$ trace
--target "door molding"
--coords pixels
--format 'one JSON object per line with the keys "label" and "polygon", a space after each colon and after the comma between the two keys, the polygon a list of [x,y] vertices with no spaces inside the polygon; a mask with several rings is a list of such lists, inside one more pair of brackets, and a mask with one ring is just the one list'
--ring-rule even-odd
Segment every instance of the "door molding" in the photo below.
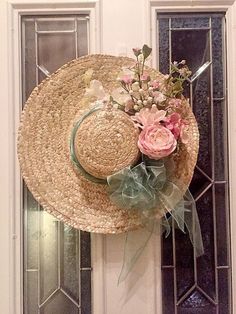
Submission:
{"label": "door molding", "polygon": [[[227,91],[227,97],[228,111],[227,113],[228,119],[228,143],[229,159],[228,157],[229,169],[229,188],[230,216],[230,233],[231,263],[232,277],[231,281],[232,287],[232,313],[236,314],[236,298],[234,297],[236,294],[236,215],[236,193],[233,192],[236,190],[236,144],[235,140],[236,132],[236,109],[235,105],[236,93],[236,80],[235,76],[236,70],[236,43],[235,39],[236,21],[236,0],[218,0],[214,1],[198,0],[189,1],[189,0],[176,1],[166,0],[161,1],[155,0],[149,0],[149,1],[146,7],[146,35],[147,43],[152,47],[157,47],[158,37],[156,23],[156,12],[217,12],[222,11],[226,13],[226,31],[227,29],[226,44],[227,48],[226,53],[226,73],[228,90]],[[152,67],[158,67],[158,61],[155,53],[152,58]]]}
{"label": "door molding", "polygon": [[[91,19],[90,38],[90,53],[102,52],[102,33],[101,20],[102,12],[101,8],[104,3],[108,8],[108,0],[99,1],[95,0],[54,0],[0,0],[0,22],[1,34],[0,39],[1,51],[0,66],[1,70],[0,83],[2,112],[8,113],[0,116],[1,130],[0,139],[2,151],[0,170],[0,200],[1,204],[0,221],[6,221],[0,230],[1,238],[0,251],[2,255],[0,262],[0,273],[1,283],[5,288],[1,293],[1,306],[0,311],[6,314],[23,314],[22,297],[23,292],[22,281],[22,239],[22,216],[21,181],[20,172],[16,155],[16,139],[17,129],[21,107],[20,34],[20,17],[24,14],[49,14],[88,13]],[[236,166],[234,162],[236,158],[236,143],[232,140],[236,133],[236,108],[233,104],[236,97],[236,91],[235,87],[236,81],[235,75],[236,71],[236,43],[234,39],[236,26],[236,8],[233,1],[221,0],[211,1],[191,0],[175,1],[171,0],[161,1],[143,0],[139,5],[143,6],[144,12],[140,19],[145,32],[141,35],[140,42],[144,41],[153,47],[157,46],[156,35],[156,11],[207,11],[225,11],[227,23],[227,42],[228,48],[227,53],[228,101],[230,111],[228,115],[229,143],[229,179],[231,191],[236,190]],[[105,287],[101,287],[100,283],[105,281],[106,274],[104,270],[104,257],[106,253],[106,242],[110,240],[100,235],[94,235],[92,240],[93,264],[97,271],[93,273],[94,279],[94,313],[101,314],[106,313]],[[232,266],[232,279],[233,295],[236,294],[236,227],[236,212],[232,210],[236,208],[236,193],[230,192],[231,218],[231,244]],[[157,294],[150,297],[150,314],[160,314],[161,301],[160,294],[161,289],[159,285],[153,293]],[[152,282],[154,278],[160,278],[160,267],[158,258],[154,257],[154,265],[149,275]],[[150,251],[155,255],[159,254],[156,250],[158,238],[150,244]],[[153,53],[152,65],[156,67],[157,61]],[[236,314],[236,297],[233,301],[233,309]],[[119,50],[123,49],[123,42]],[[6,60],[9,60],[7,65]]]}

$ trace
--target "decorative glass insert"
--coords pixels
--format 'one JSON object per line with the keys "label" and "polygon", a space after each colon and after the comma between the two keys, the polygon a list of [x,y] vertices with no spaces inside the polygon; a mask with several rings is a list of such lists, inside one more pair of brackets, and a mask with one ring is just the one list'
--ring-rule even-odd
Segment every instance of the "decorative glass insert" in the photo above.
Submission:
{"label": "decorative glass insert", "polygon": [[[91,313],[91,265],[90,234],[72,228],[60,222],[42,209],[24,185],[24,200],[23,204],[24,212],[24,314],[31,314],[87,314]],[[34,87],[53,72],[65,63],[75,58],[87,54],[89,49],[89,17],[85,15],[68,15],[64,16],[22,16],[22,79],[23,103],[25,102]]]}
{"label": "decorative glass insert", "polygon": [[188,97],[199,125],[200,139],[199,158],[190,189],[195,199],[201,226],[205,252],[203,256],[197,258],[188,237],[175,228],[170,236],[162,239],[162,274],[163,296],[163,314],[224,314],[231,313],[231,282],[229,216],[227,151],[227,115],[225,69],[225,20],[224,13],[206,14],[201,13],[191,14],[157,14],[158,36],[158,46],[159,68],[161,72],[168,73],[171,61],[177,61],[186,60],[193,73],[185,89],[185,96]]}

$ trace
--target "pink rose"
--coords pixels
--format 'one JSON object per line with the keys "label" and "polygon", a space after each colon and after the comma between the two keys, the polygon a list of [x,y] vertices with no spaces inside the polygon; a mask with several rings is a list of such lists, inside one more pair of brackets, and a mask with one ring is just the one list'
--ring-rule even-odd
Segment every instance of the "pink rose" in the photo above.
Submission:
{"label": "pink rose", "polygon": [[138,145],[139,148],[141,152],[149,157],[149,158],[157,160],[170,155],[176,148],[177,142],[172,132],[168,129],[162,125],[158,124],[151,124],[153,125],[146,126],[141,132],[139,136]]}

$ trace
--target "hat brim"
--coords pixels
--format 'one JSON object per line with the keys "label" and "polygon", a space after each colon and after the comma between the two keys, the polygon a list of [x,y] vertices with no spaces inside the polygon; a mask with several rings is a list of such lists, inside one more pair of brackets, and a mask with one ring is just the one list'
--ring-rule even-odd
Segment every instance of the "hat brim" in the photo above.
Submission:
{"label": "hat brim", "polygon": [[[75,170],[70,160],[69,144],[71,127],[75,121],[75,117],[83,114],[89,108],[90,103],[84,96],[86,86],[84,75],[89,68],[93,70],[92,78],[102,82],[105,91],[110,92],[120,85],[116,79],[123,66],[133,65],[134,59],[104,55],[90,55],[72,61],[62,67],[35,88],[26,103],[21,120],[18,141],[18,156],[23,177],[28,187],[37,201],[42,205],[45,210],[70,226],[86,231],[101,233],[119,233],[136,229],[142,225],[140,217],[133,212],[115,206],[109,199],[107,192],[107,186],[91,182]],[[173,157],[175,168],[171,180],[176,183],[184,194],[191,181],[198,154],[199,136],[196,120],[187,101],[183,101],[183,107],[186,113],[185,118],[189,124],[188,132],[191,136],[190,143],[182,147],[180,153]],[[152,77],[163,80],[163,75],[154,69],[146,69]]]}

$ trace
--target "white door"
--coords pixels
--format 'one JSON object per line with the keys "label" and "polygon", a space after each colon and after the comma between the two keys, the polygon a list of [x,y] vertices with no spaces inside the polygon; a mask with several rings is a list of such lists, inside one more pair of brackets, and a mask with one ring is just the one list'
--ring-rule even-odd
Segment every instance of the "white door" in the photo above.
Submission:
{"label": "white door", "polygon": [[[0,157],[1,182],[1,217],[0,221],[2,258],[0,262],[1,276],[0,290],[1,294],[0,311],[5,314],[21,313],[34,314],[71,313],[126,314],[196,313],[191,310],[200,304],[193,301],[195,297],[200,303],[201,313],[214,313],[225,314],[230,313],[230,305],[223,306],[218,295],[224,290],[214,289],[216,296],[206,292],[201,286],[197,291],[188,286],[181,296],[177,295],[177,288],[171,289],[171,285],[178,285],[176,274],[174,278],[166,276],[173,265],[163,264],[165,277],[162,285],[161,260],[161,240],[158,235],[154,235],[137,263],[125,282],[117,286],[117,281],[122,264],[124,245],[124,235],[91,235],[91,249],[89,236],[66,227],[42,211],[22,184],[15,152],[16,131],[22,104],[32,88],[36,84],[62,64],[74,58],[87,53],[105,53],[115,55],[132,56],[132,47],[141,47],[145,42],[153,47],[153,67],[158,65],[160,42],[158,26],[160,24],[156,13],[175,12],[208,12],[217,10],[223,12],[229,10],[226,15],[230,37],[231,21],[233,10],[231,1],[212,1],[212,7],[208,0],[199,7],[191,5],[194,1],[178,1],[175,6],[168,1],[107,1],[35,1],[12,1],[2,0],[0,4],[1,42],[1,83],[2,107],[0,119],[1,123],[0,137],[2,150]],[[229,135],[233,132],[233,109],[229,120]],[[234,185],[234,165],[230,163],[231,175],[231,189]],[[232,79],[229,85],[229,107],[233,94]],[[229,62],[233,62],[233,44],[229,43],[231,49],[228,55]],[[230,161],[233,157],[235,147],[230,139]],[[228,289],[229,283],[224,286],[219,281],[217,285],[222,289]],[[168,301],[177,303],[168,311]],[[233,207],[235,197],[231,194],[231,210]],[[224,270],[229,268],[227,264],[217,266]],[[183,308],[178,307],[178,302],[184,304]],[[230,303],[229,291],[226,303]],[[63,52],[56,54],[53,49]],[[93,257],[90,265],[90,253]],[[213,237],[217,238],[215,229]],[[235,220],[232,213],[231,220]]]}

